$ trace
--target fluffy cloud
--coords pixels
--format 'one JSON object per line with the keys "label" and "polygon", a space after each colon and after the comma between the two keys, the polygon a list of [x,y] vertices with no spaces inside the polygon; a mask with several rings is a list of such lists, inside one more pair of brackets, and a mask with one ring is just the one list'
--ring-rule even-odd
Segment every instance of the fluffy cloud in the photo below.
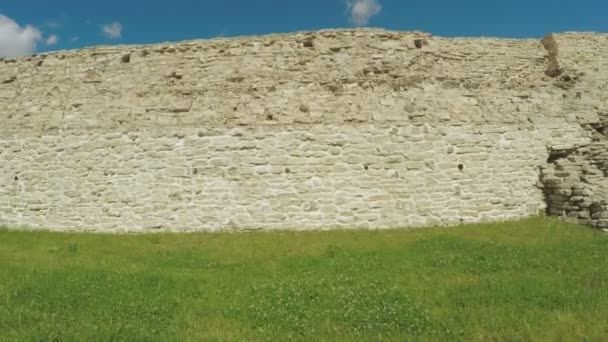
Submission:
{"label": "fluffy cloud", "polygon": [[110,39],[114,39],[121,38],[123,28],[121,23],[117,22],[113,22],[102,26],[102,31],[105,36]]}
{"label": "fluffy cloud", "polygon": [[59,37],[57,35],[53,34],[49,36],[48,36],[45,42],[47,46],[48,45],[54,45],[58,43],[59,39]]}
{"label": "fluffy cloud", "polygon": [[42,33],[35,27],[28,25],[23,27],[10,18],[0,14],[0,57],[16,57],[31,54],[35,51],[37,43],[42,39]]}
{"label": "fluffy cloud", "polygon": [[360,26],[367,25],[371,17],[378,14],[382,10],[382,6],[379,4],[378,0],[348,0],[347,4],[349,13],[350,13],[350,18],[353,23]]}

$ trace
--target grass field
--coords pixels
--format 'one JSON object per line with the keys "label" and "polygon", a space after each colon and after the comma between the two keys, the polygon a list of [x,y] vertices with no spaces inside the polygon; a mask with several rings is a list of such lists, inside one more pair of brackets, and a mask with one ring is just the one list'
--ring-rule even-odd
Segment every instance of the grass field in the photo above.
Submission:
{"label": "grass field", "polygon": [[301,340],[313,341],[356,340],[600,340],[608,338],[608,234],[546,218],[535,218],[518,222],[411,231],[274,232],[270,233],[113,236],[19,232],[0,230],[0,340],[17,341],[100,341]]}

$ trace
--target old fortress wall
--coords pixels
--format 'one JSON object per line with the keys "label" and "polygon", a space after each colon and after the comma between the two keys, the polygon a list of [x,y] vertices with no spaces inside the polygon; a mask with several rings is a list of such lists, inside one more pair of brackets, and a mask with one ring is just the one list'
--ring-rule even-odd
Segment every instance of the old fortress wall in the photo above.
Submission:
{"label": "old fortress wall", "polygon": [[0,61],[0,226],[110,232],[226,230],[255,229],[377,228],[410,227],[514,219],[545,211],[608,227],[608,161],[606,137],[608,122],[608,35],[585,33],[554,34],[539,40],[474,38],[448,39],[417,32],[371,30],[338,30],[141,46],[98,47]]}

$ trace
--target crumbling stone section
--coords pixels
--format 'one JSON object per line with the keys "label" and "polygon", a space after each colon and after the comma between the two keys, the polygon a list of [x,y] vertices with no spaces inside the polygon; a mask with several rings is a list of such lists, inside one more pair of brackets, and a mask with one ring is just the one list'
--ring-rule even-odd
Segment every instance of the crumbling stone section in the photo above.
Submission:
{"label": "crumbling stone section", "polygon": [[556,77],[560,75],[565,71],[560,67],[558,58],[559,56],[559,48],[554,34],[549,34],[542,39],[541,42],[548,53],[546,57],[547,61],[547,68],[545,74],[550,77]]}
{"label": "crumbling stone section", "polygon": [[374,29],[336,30],[136,46],[108,46],[0,60],[0,226],[37,229],[113,232],[250,230],[259,229],[398,228],[508,220],[526,217],[546,210],[600,226],[606,225],[606,137],[605,112],[608,95],[608,35],[589,33],[553,34],[544,39],[441,38],[422,32],[394,32]]}
{"label": "crumbling stone section", "polygon": [[541,178],[544,188],[547,204],[547,212],[551,215],[559,216],[576,220],[580,222],[602,228],[608,228],[608,115],[604,114],[600,122],[586,126],[586,128],[593,131],[593,139],[590,144],[575,148],[551,150],[548,165],[542,169]]}

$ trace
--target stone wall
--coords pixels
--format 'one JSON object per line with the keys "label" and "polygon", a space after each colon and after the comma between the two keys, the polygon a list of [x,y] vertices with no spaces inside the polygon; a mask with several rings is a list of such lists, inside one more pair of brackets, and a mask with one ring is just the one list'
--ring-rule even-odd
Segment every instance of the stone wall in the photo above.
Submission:
{"label": "stone wall", "polygon": [[608,75],[608,35],[573,33],[547,36],[543,41],[480,38],[445,39],[418,32],[392,32],[380,30],[330,30],[304,33],[140,46],[98,47],[1,61],[0,69],[0,226],[90,231],[186,231],[239,229],[398,228],[522,218],[545,210],[552,193],[541,175],[551,174],[556,152],[596,145],[596,128],[606,110]]}

